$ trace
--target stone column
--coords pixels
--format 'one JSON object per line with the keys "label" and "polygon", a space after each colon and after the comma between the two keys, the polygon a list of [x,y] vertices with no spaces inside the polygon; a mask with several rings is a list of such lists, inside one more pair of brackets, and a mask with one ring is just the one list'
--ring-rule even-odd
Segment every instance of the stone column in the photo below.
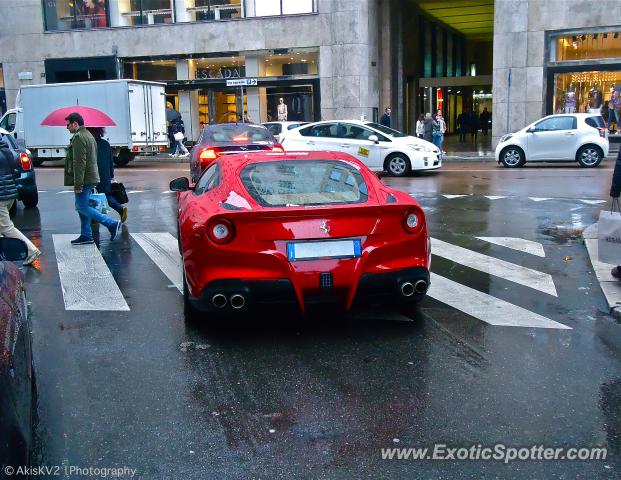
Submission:
{"label": "stone column", "polygon": [[[179,112],[182,116],[186,131],[186,137],[192,141],[196,141],[200,133],[200,128],[198,116],[199,109],[198,90],[180,90],[178,94],[179,102]],[[196,69],[195,62],[193,59],[188,60],[183,59],[176,62],[178,80],[190,80],[194,78]]]}
{"label": "stone column", "polygon": [[192,13],[186,10],[186,8],[195,6],[195,0],[175,0],[174,5],[174,11],[175,23],[188,22],[193,21]]}
{"label": "stone column", "polygon": [[110,21],[111,27],[124,26],[130,25],[129,17],[121,15],[121,12],[126,12],[130,10],[130,0],[111,0],[109,3]]}
{"label": "stone column", "polygon": [[[253,123],[259,123],[267,121],[266,98],[266,88],[259,88],[249,87],[244,90],[246,90],[248,115]],[[246,56],[245,65],[245,76],[248,78],[257,78],[265,76],[265,63],[262,57],[258,56]]]}

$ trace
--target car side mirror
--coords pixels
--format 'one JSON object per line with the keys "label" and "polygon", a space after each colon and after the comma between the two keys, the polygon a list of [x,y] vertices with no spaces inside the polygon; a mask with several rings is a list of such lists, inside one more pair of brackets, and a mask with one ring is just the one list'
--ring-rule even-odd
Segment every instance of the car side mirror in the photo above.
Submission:
{"label": "car side mirror", "polygon": [[175,179],[170,182],[169,187],[171,191],[180,192],[182,192],[187,191],[191,189],[190,186],[188,178],[184,177],[180,177]]}
{"label": "car side mirror", "polygon": [[368,138],[368,140],[374,142],[374,143],[378,143],[379,142],[379,138],[375,135],[370,135]]}
{"label": "car side mirror", "polygon": [[21,240],[13,238],[2,237],[0,240],[0,260],[17,261],[26,259],[28,255],[28,250],[26,244]]}
{"label": "car side mirror", "polygon": [[538,131],[539,130],[535,127],[532,127],[527,130],[527,133],[534,133]]}

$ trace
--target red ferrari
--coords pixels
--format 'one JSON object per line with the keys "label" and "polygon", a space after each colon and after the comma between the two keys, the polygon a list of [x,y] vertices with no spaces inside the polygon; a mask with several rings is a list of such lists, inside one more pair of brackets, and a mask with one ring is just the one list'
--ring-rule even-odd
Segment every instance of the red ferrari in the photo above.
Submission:
{"label": "red ferrari", "polygon": [[189,317],[209,313],[241,311],[255,306],[293,304],[305,312],[313,305],[327,303],[345,309],[368,303],[389,306],[418,301],[424,296],[429,286],[430,244],[424,212],[410,195],[386,186],[362,163],[348,154],[336,152],[259,152],[230,155],[217,159],[193,185],[187,178],[177,178],[170,183],[170,189],[178,192],[178,235],[183,261],[185,310]]}

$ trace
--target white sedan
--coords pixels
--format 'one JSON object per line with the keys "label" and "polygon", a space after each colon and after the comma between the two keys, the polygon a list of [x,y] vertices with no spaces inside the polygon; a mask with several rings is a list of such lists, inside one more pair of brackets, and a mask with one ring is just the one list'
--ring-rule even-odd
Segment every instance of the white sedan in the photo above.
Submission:
{"label": "white sedan", "polygon": [[374,171],[386,171],[395,176],[404,176],[413,171],[431,170],[440,168],[442,163],[441,152],[434,144],[376,123],[356,120],[341,120],[337,121],[322,121],[281,133],[281,144],[285,150],[338,151],[348,153],[356,157]]}
{"label": "white sedan", "polygon": [[281,135],[282,133],[299,127],[305,125],[309,124],[311,122],[297,121],[274,121],[270,122],[266,122],[261,124],[267,128],[274,136],[280,143]]}
{"label": "white sedan", "polygon": [[523,166],[528,161],[576,161],[583,167],[597,167],[603,159],[608,154],[609,144],[607,137],[607,130],[602,116],[597,113],[578,113],[550,115],[539,120],[515,133],[504,135],[500,140],[495,151],[496,161],[511,169]]}

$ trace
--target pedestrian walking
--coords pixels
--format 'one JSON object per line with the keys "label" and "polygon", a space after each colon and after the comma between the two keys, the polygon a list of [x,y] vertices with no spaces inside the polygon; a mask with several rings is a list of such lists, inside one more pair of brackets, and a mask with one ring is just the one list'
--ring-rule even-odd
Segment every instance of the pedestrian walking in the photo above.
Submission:
{"label": "pedestrian walking", "polygon": [[70,242],[74,245],[93,244],[91,222],[103,224],[109,230],[112,241],[120,237],[122,223],[102,214],[89,204],[89,198],[93,189],[100,181],[98,173],[97,156],[97,144],[94,137],[86,128],[82,116],[77,113],[72,113],[65,118],[67,128],[73,135],[70,142],[65,160],[64,175],[64,186],[74,186],[75,200],[75,209],[80,217],[81,227],[80,236]]}
{"label": "pedestrian walking", "polygon": [[115,196],[111,195],[112,189],[112,181],[114,178],[114,167],[112,150],[110,144],[103,137],[105,130],[101,127],[90,127],[86,129],[94,136],[97,146],[97,160],[99,179],[99,183],[96,190],[100,193],[105,193],[109,206],[116,211],[119,215],[122,223],[125,223],[127,219],[127,208],[118,202]]}
{"label": "pedestrian walking", "polygon": [[432,130],[433,142],[438,148],[442,155],[442,148],[443,140],[446,129],[446,124],[443,118],[441,110],[438,110],[434,119],[432,123]]}
{"label": "pedestrian walking", "polygon": [[420,114],[416,123],[416,136],[419,138],[423,139],[424,137],[424,115]]}
{"label": "pedestrian walking", "polygon": [[185,130],[183,121],[180,117],[173,125],[172,128],[173,134],[175,141],[175,146],[172,154],[170,155],[173,157],[187,157],[191,154],[189,152],[183,143],[185,136]]}
{"label": "pedestrian walking", "polygon": [[18,197],[17,186],[15,180],[15,174],[17,167],[17,158],[7,144],[0,140],[0,237],[15,238],[23,241],[26,245],[28,250],[28,257],[23,261],[23,265],[27,266],[31,265],[42,253],[34,244],[15,227],[10,217],[9,211]]}
{"label": "pedestrian walking", "polygon": [[467,108],[466,110],[462,112],[457,116],[456,123],[457,129],[459,133],[459,143],[466,143],[466,133],[470,130],[469,123],[469,116]]}
{"label": "pedestrian walking", "polygon": [[490,116],[486,106],[483,110],[479,117],[481,129],[484,136],[487,136],[489,128],[489,124]]}
{"label": "pedestrian walking", "polygon": [[424,131],[423,136],[424,140],[429,141],[427,142],[433,143],[433,120],[431,114],[432,113],[427,112],[425,115],[424,122],[423,120]]}
{"label": "pedestrian walking", "polygon": [[479,121],[479,116],[475,113],[477,112],[471,112],[469,121],[470,125],[470,129],[472,136],[473,140],[476,144],[478,139]]}
{"label": "pedestrian walking", "polygon": [[169,143],[171,150],[175,148],[175,144],[176,142],[174,138],[173,127],[174,123],[176,123],[181,117],[180,113],[174,109],[172,103],[168,102],[166,104],[166,114],[167,130],[167,134],[169,141]]}
{"label": "pedestrian walking", "polygon": [[603,104],[600,109],[600,112],[605,123],[606,128],[608,128],[609,124],[609,102],[607,99]]}
{"label": "pedestrian walking", "polygon": [[[610,191],[610,195],[613,199],[613,201],[618,200],[621,194],[621,150],[619,150],[616,161],[613,174]],[[618,265],[611,270],[611,275],[621,281],[621,265]]]}
{"label": "pedestrian walking", "polygon": [[387,127],[391,127],[391,108],[389,105],[387,108],[386,106],[384,113],[381,118],[380,120],[380,124],[385,126]]}

